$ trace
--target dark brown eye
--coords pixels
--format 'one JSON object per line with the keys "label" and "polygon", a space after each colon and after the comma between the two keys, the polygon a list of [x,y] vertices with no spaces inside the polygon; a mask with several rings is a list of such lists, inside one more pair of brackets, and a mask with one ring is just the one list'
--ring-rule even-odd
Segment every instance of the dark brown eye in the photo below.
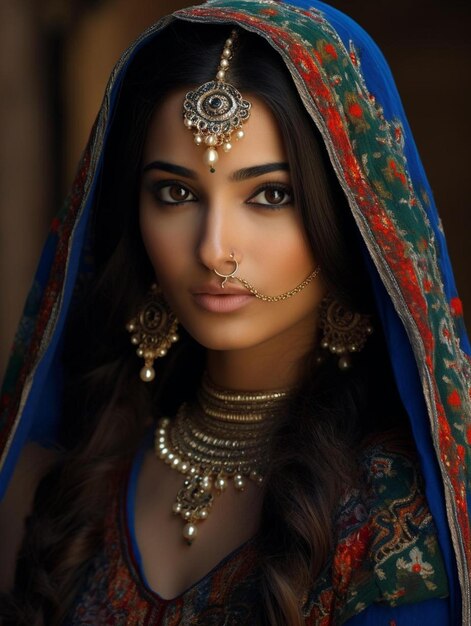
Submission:
{"label": "dark brown eye", "polygon": [[281,187],[269,186],[259,190],[249,201],[249,203],[263,206],[272,207],[283,206],[292,203],[292,197],[291,190],[287,187]]}
{"label": "dark brown eye", "polygon": [[168,193],[171,198],[176,201],[183,201],[187,199],[190,194],[190,192],[186,189],[180,186],[176,185],[172,185],[172,186],[167,189],[169,189]]}
{"label": "dark brown eye", "polygon": [[194,194],[183,186],[175,183],[160,186],[156,191],[156,194],[159,200],[165,203],[173,204],[191,201],[195,200]]}
{"label": "dark brown eye", "polygon": [[281,204],[284,199],[287,193],[283,190],[277,189],[267,189],[265,192],[265,197],[268,203],[271,204]]}

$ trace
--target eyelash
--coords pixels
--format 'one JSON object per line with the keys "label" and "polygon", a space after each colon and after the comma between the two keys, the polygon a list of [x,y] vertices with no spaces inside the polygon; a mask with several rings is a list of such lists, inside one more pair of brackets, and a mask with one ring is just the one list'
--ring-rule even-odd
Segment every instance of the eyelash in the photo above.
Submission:
{"label": "eyelash", "polygon": [[[275,210],[279,210],[284,207],[293,205],[292,190],[290,186],[282,183],[265,183],[255,190],[246,203],[250,205]],[[195,201],[197,199],[195,194],[179,181],[167,181],[158,182],[153,184],[152,189],[154,195],[159,203],[167,206],[171,205],[175,206]],[[265,191],[279,191],[289,197],[288,200],[280,203],[274,203],[250,202],[250,199],[256,197]],[[179,188],[184,190],[193,197],[189,199],[187,198],[181,201],[176,200],[174,201],[162,200],[159,196],[160,191],[173,187]]]}

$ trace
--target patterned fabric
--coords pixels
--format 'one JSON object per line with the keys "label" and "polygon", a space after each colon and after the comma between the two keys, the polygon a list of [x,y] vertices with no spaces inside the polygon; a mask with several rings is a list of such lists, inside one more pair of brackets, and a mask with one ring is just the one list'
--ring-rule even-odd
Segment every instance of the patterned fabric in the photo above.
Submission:
{"label": "patterned fabric", "polygon": [[[337,545],[329,563],[305,601],[304,613],[307,626],[339,625],[377,601],[394,606],[448,596],[447,580],[430,512],[426,504],[416,462],[410,452],[391,438],[373,442],[364,450],[361,460],[361,488],[349,491],[340,505],[336,520]],[[112,626],[137,626],[148,624],[159,626],[189,625],[193,626],[228,625],[240,626],[259,623],[258,613],[260,605],[259,572],[256,542],[250,541],[227,557],[204,578],[174,600],[166,601],[148,589],[143,581],[132,553],[130,537],[126,522],[125,490],[121,489],[107,518],[104,549],[91,563],[86,581],[67,622],[67,626],[106,624]]]}
{"label": "patterned fabric", "polygon": [[107,518],[103,551],[91,563],[85,584],[67,621],[67,626],[103,625],[114,626],[138,626],[150,624],[157,626],[175,626],[181,624],[192,626],[241,626],[254,624],[254,608],[259,600],[257,579],[256,554],[253,542],[248,542],[229,556],[208,575],[174,600],[164,600],[147,588],[138,569],[132,551],[132,545],[126,521],[125,490],[121,489],[114,500],[114,505]]}
{"label": "patterned fabric", "polygon": [[[266,38],[285,62],[308,113],[324,139],[331,163],[347,198],[364,244],[364,251],[399,392],[408,412],[425,482],[426,497],[435,525],[448,579],[453,623],[471,624],[471,531],[469,507],[471,503],[471,351],[463,324],[462,306],[457,294],[440,219],[393,80],[384,58],[366,33],[349,18],[318,0],[293,0],[289,3],[272,0],[213,0],[179,12],[152,27],[125,52],[113,72],[94,128],[69,198],[53,224],[14,345],[0,401],[0,495],[6,487],[26,440],[50,441],[57,434],[61,403],[61,351],[63,331],[83,272],[93,272],[93,260],[88,257],[90,225],[93,220],[94,194],[119,91],[131,59],[173,19],[234,24]],[[362,528],[367,546],[375,539],[367,533],[379,533],[385,545],[374,571],[377,588],[387,587],[394,601],[401,602],[401,584],[412,576],[425,588],[434,578],[425,573],[438,570],[431,549],[420,543],[407,545],[396,558],[389,548],[387,527],[354,519],[352,523]],[[327,586],[319,606],[320,616],[328,605],[340,615],[348,615],[356,601],[348,589],[358,589],[358,603],[373,602],[376,594],[363,592],[358,578],[363,569],[351,566],[352,588],[348,582],[348,563],[339,580],[340,610]],[[352,564],[357,562],[347,549]]]}
{"label": "patterned fabric", "polygon": [[423,601],[432,597],[444,597],[448,595],[446,574],[437,541],[436,532],[424,495],[422,482],[412,451],[392,438],[386,438],[366,446],[360,463],[362,488],[347,493],[337,516],[337,545],[331,562],[310,594],[305,607],[306,623],[318,626],[341,624],[374,603],[384,603],[393,607]]}

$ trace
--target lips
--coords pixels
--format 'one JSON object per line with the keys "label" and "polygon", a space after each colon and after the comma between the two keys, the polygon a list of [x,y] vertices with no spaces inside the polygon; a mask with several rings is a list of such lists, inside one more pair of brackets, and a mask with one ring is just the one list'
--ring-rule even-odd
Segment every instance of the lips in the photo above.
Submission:
{"label": "lips", "polygon": [[197,288],[192,291],[193,298],[197,305],[209,312],[220,313],[228,313],[236,311],[246,306],[253,300],[254,296],[245,289],[234,285],[226,285],[223,289],[220,285],[208,284]]}

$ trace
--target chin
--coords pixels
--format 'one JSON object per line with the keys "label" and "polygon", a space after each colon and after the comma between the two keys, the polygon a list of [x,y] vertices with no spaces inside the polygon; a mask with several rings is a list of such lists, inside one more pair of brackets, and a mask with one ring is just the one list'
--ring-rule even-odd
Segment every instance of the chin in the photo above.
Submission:
{"label": "chin", "polygon": [[203,347],[209,350],[226,351],[237,350],[249,348],[262,343],[268,337],[257,337],[246,329],[222,327],[218,323],[209,324],[205,324],[203,328],[192,324],[186,325],[182,322],[186,330],[193,338],[198,343]]}

